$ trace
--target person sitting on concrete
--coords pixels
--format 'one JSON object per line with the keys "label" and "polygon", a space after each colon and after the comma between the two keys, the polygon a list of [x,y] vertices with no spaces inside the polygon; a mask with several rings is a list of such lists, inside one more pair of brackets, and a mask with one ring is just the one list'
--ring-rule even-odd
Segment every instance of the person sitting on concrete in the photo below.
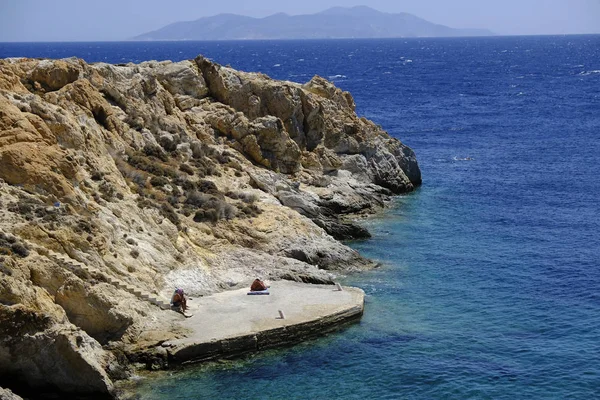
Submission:
{"label": "person sitting on concrete", "polygon": [[264,282],[258,278],[256,279],[255,279],[251,285],[250,290],[247,294],[250,295],[269,295],[268,285]]}
{"label": "person sitting on concrete", "polygon": [[171,302],[172,307],[183,313],[185,313],[185,312],[187,308],[187,300],[185,296],[184,291],[184,290],[179,288],[177,289],[176,289],[172,297]]}
{"label": "person sitting on concrete", "polygon": [[253,292],[264,291],[268,289],[266,284],[261,280],[258,278],[256,279],[255,279],[251,285],[250,290]]}

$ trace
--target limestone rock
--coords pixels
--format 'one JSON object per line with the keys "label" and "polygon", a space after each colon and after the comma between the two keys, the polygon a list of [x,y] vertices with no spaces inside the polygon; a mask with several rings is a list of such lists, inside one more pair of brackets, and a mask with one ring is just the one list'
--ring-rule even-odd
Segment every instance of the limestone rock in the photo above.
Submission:
{"label": "limestone rock", "polygon": [[11,390],[0,387],[0,400],[24,400],[19,396],[12,392]]}
{"label": "limestone rock", "polygon": [[369,234],[354,218],[379,211],[394,194],[410,191],[422,182],[414,152],[367,119],[356,117],[353,97],[319,76],[304,85],[273,80],[263,74],[240,72],[200,57],[176,63],[168,61],[121,65],[89,64],[77,59],[54,60],[22,59],[0,60],[0,234],[0,375],[27,382],[31,387],[54,387],[63,392],[110,396],[113,379],[122,378],[127,358],[165,367],[168,362],[163,353],[147,353],[154,342],[185,334],[170,314],[153,305],[156,299],[167,302],[175,287],[183,287],[191,295],[202,295],[237,288],[256,278],[332,284],[336,274],[372,268],[374,264],[335,239],[367,238]]}
{"label": "limestone rock", "polygon": [[70,83],[71,83],[77,80],[81,71],[78,65],[78,60],[72,60],[67,61],[61,60],[53,61],[47,60],[43,60],[36,65],[29,78],[41,86],[45,91],[53,91],[58,90]]}
{"label": "limestone rock", "polygon": [[30,310],[22,306],[0,306],[0,368],[6,376],[11,376],[16,383],[27,387],[50,386],[61,392],[104,396],[108,397],[112,389],[112,382],[106,372],[110,363],[115,361],[110,353],[105,352],[98,343],[81,331],[71,325],[58,325],[42,313]]}
{"label": "limestone rock", "polygon": [[321,77],[315,76],[307,83],[302,87],[312,93],[333,101],[342,108],[348,108],[352,111],[355,111],[355,104],[350,92],[344,92],[338,88],[335,87],[332,83]]}

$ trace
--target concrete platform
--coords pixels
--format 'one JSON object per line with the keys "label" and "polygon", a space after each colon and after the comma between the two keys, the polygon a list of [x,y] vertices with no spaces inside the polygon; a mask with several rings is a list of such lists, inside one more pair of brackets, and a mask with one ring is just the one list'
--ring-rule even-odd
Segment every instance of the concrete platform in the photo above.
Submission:
{"label": "concrete platform", "polygon": [[[162,345],[167,349],[170,362],[177,364],[193,363],[218,358],[231,358],[244,354],[270,348],[289,345],[333,331],[350,322],[359,320],[364,310],[364,292],[359,288],[344,287],[341,292],[331,285],[311,285],[285,281],[271,283],[270,295],[247,295],[248,289],[225,292],[206,297],[196,298],[188,302],[189,312],[195,314],[180,323],[192,332],[188,337],[167,342]],[[280,318],[279,309],[283,312],[285,319]]]}

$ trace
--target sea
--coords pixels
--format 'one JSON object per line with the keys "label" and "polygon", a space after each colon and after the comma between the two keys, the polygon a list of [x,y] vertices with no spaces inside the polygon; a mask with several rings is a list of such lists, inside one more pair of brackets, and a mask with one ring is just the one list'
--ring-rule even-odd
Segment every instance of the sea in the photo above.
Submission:
{"label": "sea", "polygon": [[290,348],[263,352],[238,361],[224,361],[138,378],[135,390],[140,399],[587,399],[600,398],[600,35],[560,36],[423,39],[204,42],[0,43],[0,57],[80,57],[90,62],[128,63],[149,60],[184,60],[200,54],[236,69],[262,72],[274,78],[303,83],[320,74],[354,95],[358,114],[371,119],[415,150],[423,173],[423,185],[413,193],[397,197],[386,211],[361,222],[374,234],[372,239],[348,244],[379,263],[379,269],[340,278],[344,284],[358,286],[367,293],[363,320],[339,332]]}

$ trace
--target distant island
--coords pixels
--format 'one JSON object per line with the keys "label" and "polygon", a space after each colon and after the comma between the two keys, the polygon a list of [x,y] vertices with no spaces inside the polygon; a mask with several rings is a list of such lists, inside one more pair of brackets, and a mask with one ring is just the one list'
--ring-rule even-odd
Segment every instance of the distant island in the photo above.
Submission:
{"label": "distant island", "polygon": [[483,29],[457,29],[429,22],[412,14],[404,13],[393,14],[381,12],[366,6],[357,6],[352,8],[336,7],[314,14],[293,16],[283,13],[276,14],[263,18],[256,18],[232,14],[221,14],[214,16],[201,18],[194,21],[178,22],[166,26],[157,30],[136,36],[132,40],[256,40],[281,39],[318,39],[434,37],[487,36],[494,35],[491,31]]}

